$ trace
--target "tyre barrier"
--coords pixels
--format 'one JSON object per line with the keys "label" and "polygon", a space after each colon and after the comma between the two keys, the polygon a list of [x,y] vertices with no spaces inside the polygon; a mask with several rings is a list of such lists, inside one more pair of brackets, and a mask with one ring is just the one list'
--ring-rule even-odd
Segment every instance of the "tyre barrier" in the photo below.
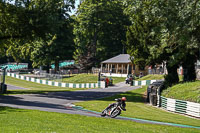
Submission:
{"label": "tyre barrier", "polygon": [[101,81],[96,83],[67,83],[57,82],[46,80],[39,79],[35,78],[27,77],[29,76],[24,76],[13,73],[8,73],[5,75],[19,79],[28,81],[37,83],[46,85],[55,86],[61,87],[74,88],[105,88],[105,82]]}
{"label": "tyre barrier", "polygon": [[186,115],[192,116],[198,118],[200,118],[200,104],[198,103],[191,102],[187,101],[180,100],[169,98],[168,98],[161,96],[160,92],[161,92],[163,85],[163,81],[158,81],[151,84],[147,87],[147,100],[145,100],[151,104],[151,105],[160,107],[168,111],[169,111]]}

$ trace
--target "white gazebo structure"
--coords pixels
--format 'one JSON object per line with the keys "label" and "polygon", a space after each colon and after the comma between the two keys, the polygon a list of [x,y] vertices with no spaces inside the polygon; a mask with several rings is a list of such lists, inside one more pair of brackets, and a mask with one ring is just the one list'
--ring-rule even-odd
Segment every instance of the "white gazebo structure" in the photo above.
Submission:
{"label": "white gazebo structure", "polygon": [[114,57],[109,59],[102,62],[101,63],[101,72],[103,75],[117,77],[125,77],[129,74],[133,74],[135,70],[135,66],[136,65],[132,64],[131,59],[129,54],[122,54],[118,55]]}

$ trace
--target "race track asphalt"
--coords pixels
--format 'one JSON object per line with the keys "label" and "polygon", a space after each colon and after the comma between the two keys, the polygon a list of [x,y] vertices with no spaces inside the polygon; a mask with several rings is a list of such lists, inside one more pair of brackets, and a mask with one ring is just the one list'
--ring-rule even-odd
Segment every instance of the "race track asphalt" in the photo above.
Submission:
{"label": "race track asphalt", "polygon": [[[41,94],[34,94],[12,95],[0,95],[0,106],[4,106],[16,108],[27,109],[37,110],[51,112],[55,112],[72,114],[76,114],[95,117],[101,117],[99,112],[92,111],[80,108],[75,107],[72,103],[83,101],[93,100],[111,96],[114,95],[125,92],[135,89],[140,88],[139,86],[135,87],[127,85],[123,82],[111,87],[103,89],[99,88],[100,89],[92,89],[77,91],[54,92],[45,93]],[[196,127],[185,125],[169,123],[153,121],[146,120],[119,116],[114,119],[129,120],[141,123],[157,124],[162,125],[167,125],[179,127],[190,128],[195,128],[200,129],[200,127]],[[25,88],[10,85],[8,85],[8,90],[10,90],[27,89]],[[110,117],[105,117],[108,118]]]}
{"label": "race track asphalt", "polygon": [[[5,106],[17,108],[27,109],[42,110],[40,111],[58,112],[63,113],[76,114],[92,116],[96,116],[99,117],[99,115],[80,110],[74,109],[76,108],[71,108],[72,104],[76,102],[92,100],[98,99],[111,96],[117,94],[136,89],[141,87],[137,87],[129,86],[124,83],[120,83],[115,86],[112,86],[108,88],[102,89],[101,88],[97,89],[92,89],[77,91],[54,92],[53,92],[38,94],[8,95],[0,95],[0,106]],[[17,86],[8,85],[8,90],[19,89],[27,89],[25,88],[17,87]]]}

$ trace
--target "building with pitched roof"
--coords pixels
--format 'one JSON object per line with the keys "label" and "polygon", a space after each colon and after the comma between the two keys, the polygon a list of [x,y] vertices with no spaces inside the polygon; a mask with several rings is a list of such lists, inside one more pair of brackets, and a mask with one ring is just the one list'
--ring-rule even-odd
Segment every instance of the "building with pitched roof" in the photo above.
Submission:
{"label": "building with pitched roof", "polygon": [[140,68],[131,62],[135,59],[128,54],[121,54],[116,56],[101,62],[101,73],[107,76],[120,77],[127,77],[128,73],[129,74],[139,75],[141,71],[145,76],[147,73],[147,69],[145,68],[144,70],[140,70],[138,69]]}

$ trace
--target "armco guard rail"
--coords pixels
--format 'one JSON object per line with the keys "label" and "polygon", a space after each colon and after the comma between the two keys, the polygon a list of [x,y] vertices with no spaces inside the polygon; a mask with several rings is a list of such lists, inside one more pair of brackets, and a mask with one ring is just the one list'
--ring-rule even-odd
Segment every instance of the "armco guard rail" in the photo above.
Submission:
{"label": "armco guard rail", "polygon": [[161,104],[160,104],[163,109],[177,113],[185,114],[188,115],[193,116],[199,118],[200,118],[200,104],[198,103],[191,102],[185,101],[174,99],[168,98],[161,96],[159,97],[161,97],[160,100]]}
{"label": "armco guard rail", "polygon": [[101,81],[97,83],[67,83],[57,82],[45,80],[33,78],[26,76],[19,75],[14,73],[7,73],[7,76],[9,76],[23,80],[29,81],[42,84],[46,85],[55,86],[61,87],[76,88],[98,88],[96,87],[101,88],[105,88],[105,82]]}

